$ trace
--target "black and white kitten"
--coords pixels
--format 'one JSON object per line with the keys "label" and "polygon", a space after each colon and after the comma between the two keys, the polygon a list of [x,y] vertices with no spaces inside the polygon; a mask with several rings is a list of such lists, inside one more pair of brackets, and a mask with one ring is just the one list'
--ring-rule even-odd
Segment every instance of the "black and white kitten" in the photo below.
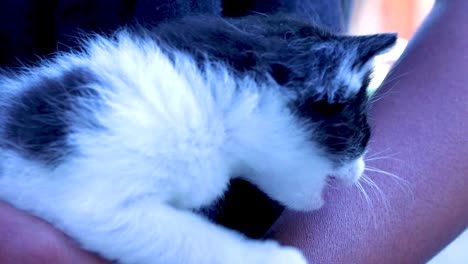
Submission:
{"label": "black and white kitten", "polygon": [[240,18],[235,20],[209,17],[188,18],[149,29],[123,29],[111,37],[97,36],[87,41],[82,51],[64,54],[18,73],[4,73],[0,78],[0,198],[51,223],[79,242],[82,247],[122,263],[195,263],[307,263],[298,250],[269,241],[250,240],[235,232],[214,224],[194,212],[221,197],[233,177],[243,177],[257,186],[273,199],[294,210],[312,210],[323,206],[322,191],[330,174],[350,185],[363,173],[363,157],[370,134],[366,116],[368,100],[366,90],[374,56],[394,45],[397,36],[390,34],[352,37],[332,35],[306,23],[277,15]]}

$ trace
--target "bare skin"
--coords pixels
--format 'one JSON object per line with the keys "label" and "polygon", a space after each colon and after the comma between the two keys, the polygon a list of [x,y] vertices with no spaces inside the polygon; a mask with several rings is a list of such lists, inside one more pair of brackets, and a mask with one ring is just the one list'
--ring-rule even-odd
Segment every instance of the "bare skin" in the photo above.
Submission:
{"label": "bare skin", "polygon": [[77,244],[47,223],[35,217],[31,216],[0,201],[0,263],[45,264],[53,263],[70,264],[80,263],[87,264],[103,264],[108,263],[98,257],[91,254],[80,249]]}
{"label": "bare skin", "polygon": [[[466,13],[468,0],[439,0],[428,18],[411,41],[407,49],[379,92],[386,95],[377,102],[371,112],[373,135],[368,165],[398,175],[404,181],[398,181],[390,176],[372,171],[364,172],[380,186],[382,194],[368,186],[367,192],[373,205],[369,206],[356,189],[330,190],[326,196],[326,205],[319,211],[308,214],[285,212],[272,229],[274,238],[302,249],[313,263],[331,264],[338,263],[389,263],[424,263],[468,227],[468,142],[466,137],[468,133],[467,119],[468,115],[468,42]],[[375,159],[382,156],[387,158]]]}

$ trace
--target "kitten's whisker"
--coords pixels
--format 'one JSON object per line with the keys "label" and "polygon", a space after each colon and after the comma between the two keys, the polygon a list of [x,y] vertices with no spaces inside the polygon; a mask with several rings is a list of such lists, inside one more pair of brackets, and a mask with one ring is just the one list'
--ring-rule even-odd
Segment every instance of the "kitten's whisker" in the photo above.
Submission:
{"label": "kitten's whisker", "polygon": [[389,205],[388,200],[386,196],[379,186],[370,178],[366,175],[364,173],[362,177],[363,182],[367,183],[374,191],[375,194],[379,196],[384,205],[385,208],[388,212],[389,208]]}
{"label": "kitten's whisker", "polygon": [[389,177],[397,183],[400,188],[405,192],[411,193],[412,195],[412,189],[408,181],[392,173],[373,167],[369,166],[366,166],[364,170],[367,171],[369,171],[379,173]]}
{"label": "kitten's whisker", "polygon": [[[388,149],[375,153],[374,153],[371,155],[367,155],[364,157],[364,161],[367,163],[372,161],[381,160],[393,160],[395,161],[402,162],[402,160],[398,158],[394,157],[399,153],[396,152],[384,155],[383,154],[388,151]],[[368,166],[366,165],[367,168],[373,169],[377,169],[377,168],[370,166]]]}
{"label": "kitten's whisker", "polygon": [[[387,149],[379,151],[379,152],[372,153],[372,155],[366,155],[367,158],[371,158],[382,155],[387,152],[390,151],[390,148],[387,148]],[[392,155],[396,155],[398,153],[391,153],[393,154],[389,154],[388,156]]]}
{"label": "kitten's whisker", "polygon": [[[401,81],[396,79],[398,79],[411,73],[409,72],[400,75],[388,80],[386,79],[381,83],[375,94],[369,98],[369,103],[368,110],[372,110],[376,102],[377,102],[393,93],[394,93],[394,89],[399,83]],[[396,80],[396,82],[389,88],[383,93],[380,93],[380,91],[381,87],[390,83],[391,82],[395,81]],[[388,76],[393,70],[392,70],[386,75]],[[371,119],[371,116],[368,117]]]}
{"label": "kitten's whisker", "polygon": [[383,92],[385,93],[380,93],[376,95],[371,98],[370,99],[369,103],[370,105],[370,109],[372,109],[372,104],[373,104],[378,101],[379,101],[384,98],[391,94],[392,94],[393,91],[392,90],[388,90],[388,91]]}
{"label": "kitten's whisker", "polygon": [[382,99],[386,97],[394,92],[393,89],[399,84],[400,80],[399,80],[389,88],[383,93],[377,94],[371,98],[369,103],[370,105],[370,109],[374,108],[373,107],[373,104]]}
{"label": "kitten's whisker", "polygon": [[367,166],[366,165],[365,170],[375,172],[381,173],[396,179],[398,180],[405,181],[407,181],[398,176],[392,173],[382,170],[379,169],[371,166]]}
{"label": "kitten's whisker", "polygon": [[374,157],[368,157],[364,158],[364,161],[370,161],[384,159],[397,159],[391,156],[393,155],[383,156],[375,156],[374,154]]}
{"label": "kitten's whisker", "polygon": [[386,77],[382,83],[381,86],[385,85],[396,80],[408,75],[412,73],[414,71],[409,71],[405,73],[401,73],[401,74],[396,76],[392,76],[392,78],[387,78],[387,77],[392,75],[395,70],[395,69],[393,66],[387,74]]}
{"label": "kitten's whisker", "polygon": [[376,220],[376,216],[374,211],[374,207],[372,202],[367,192],[360,181],[357,181],[355,185],[356,185],[361,195],[361,197],[364,197],[368,210],[370,210],[372,217],[375,229],[377,227]]}
{"label": "kitten's whisker", "polygon": [[367,193],[363,187],[360,181],[356,182],[356,185],[358,189],[359,190],[361,195],[363,196],[365,200],[367,205],[370,206],[371,204],[370,198],[369,197]]}
{"label": "kitten's whisker", "polygon": [[389,155],[390,156],[383,156],[368,158],[364,159],[365,162],[379,160],[385,159],[390,160],[401,161],[401,159],[396,158]]}

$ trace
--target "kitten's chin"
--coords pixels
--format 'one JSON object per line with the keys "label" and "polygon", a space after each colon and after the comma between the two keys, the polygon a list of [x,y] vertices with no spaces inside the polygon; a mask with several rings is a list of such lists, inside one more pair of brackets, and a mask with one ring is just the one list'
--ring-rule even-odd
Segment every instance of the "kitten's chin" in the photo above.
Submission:
{"label": "kitten's chin", "polygon": [[332,178],[336,179],[339,184],[346,186],[350,186],[358,182],[361,177],[363,173],[365,168],[365,164],[363,158],[364,157],[359,157],[359,158],[349,162],[336,170],[332,173]]}

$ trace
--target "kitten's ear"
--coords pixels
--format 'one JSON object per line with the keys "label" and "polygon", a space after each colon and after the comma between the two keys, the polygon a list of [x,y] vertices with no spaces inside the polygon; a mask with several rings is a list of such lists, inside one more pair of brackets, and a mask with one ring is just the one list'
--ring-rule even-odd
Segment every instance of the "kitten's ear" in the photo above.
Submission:
{"label": "kitten's ear", "polygon": [[357,36],[347,37],[347,44],[350,45],[350,48],[355,48],[356,54],[354,66],[360,67],[366,64],[374,58],[375,56],[385,52],[396,44],[397,40],[397,33],[389,33],[387,34],[379,34],[371,35]]}
{"label": "kitten's ear", "polygon": [[397,41],[397,34],[376,34],[374,35],[352,36],[346,36],[340,39],[344,49],[344,53],[341,62],[340,69],[335,77],[342,84],[338,91],[328,91],[328,96],[330,101],[339,101],[344,98],[345,99],[363,89],[367,88],[368,77],[374,65],[372,63],[375,56],[385,52],[395,45]]}

